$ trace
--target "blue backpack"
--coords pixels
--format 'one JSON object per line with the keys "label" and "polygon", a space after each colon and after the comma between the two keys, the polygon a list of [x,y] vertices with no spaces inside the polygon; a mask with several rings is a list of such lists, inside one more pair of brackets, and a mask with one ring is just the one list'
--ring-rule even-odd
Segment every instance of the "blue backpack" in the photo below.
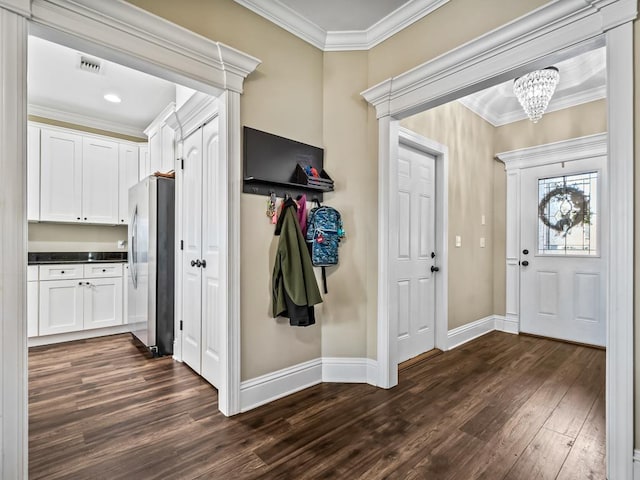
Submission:
{"label": "blue backpack", "polygon": [[325,267],[330,266],[337,265],[339,259],[338,250],[341,238],[345,236],[340,213],[335,209],[328,206],[318,206],[311,210],[308,218],[306,240],[309,245],[312,265],[322,267],[322,275],[324,288],[324,292],[328,294],[326,282],[326,274]]}

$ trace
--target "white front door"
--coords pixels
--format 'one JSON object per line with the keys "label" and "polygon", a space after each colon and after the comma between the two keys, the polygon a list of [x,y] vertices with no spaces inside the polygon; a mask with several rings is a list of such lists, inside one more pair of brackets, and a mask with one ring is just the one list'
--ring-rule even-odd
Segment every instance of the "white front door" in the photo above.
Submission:
{"label": "white front door", "polygon": [[532,168],[521,169],[521,199],[520,254],[521,296],[520,331],[550,337],[594,345],[606,346],[606,298],[607,234],[605,230],[608,211],[606,203],[606,157],[599,157]]}
{"label": "white front door", "polygon": [[182,232],[184,244],[182,258],[182,315],[183,361],[200,375],[201,369],[201,342],[202,332],[201,328],[202,308],[202,270],[201,265],[202,241],[202,205],[203,201],[202,192],[202,129],[198,129],[185,140],[183,146],[184,168],[182,174]]}
{"label": "white front door", "polygon": [[398,154],[397,178],[398,184],[396,220],[397,224],[397,235],[392,236],[392,249],[395,253],[394,278],[391,294],[392,302],[398,305],[397,317],[398,323],[398,363],[402,362],[434,348],[435,340],[434,328],[435,312],[435,272],[431,270],[437,263],[435,248],[435,157],[400,143]]}

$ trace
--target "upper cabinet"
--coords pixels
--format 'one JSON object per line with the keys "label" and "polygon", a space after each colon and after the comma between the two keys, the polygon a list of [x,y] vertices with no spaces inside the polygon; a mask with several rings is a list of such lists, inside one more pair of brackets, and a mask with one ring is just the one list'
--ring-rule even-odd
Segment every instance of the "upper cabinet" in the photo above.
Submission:
{"label": "upper cabinet", "polygon": [[119,190],[118,184],[119,180],[119,143],[84,136],[83,141],[82,170],[82,221],[90,223],[119,224],[118,210]]}
{"label": "upper cabinet", "polygon": [[128,189],[139,181],[139,148],[146,145],[67,129],[39,124],[28,124],[28,220],[33,221],[119,225],[127,225]]}
{"label": "upper cabinet", "polygon": [[40,219],[46,221],[71,222],[82,222],[82,155],[83,151],[82,136],[61,131],[41,128],[41,154],[40,165],[41,169],[40,210]]}
{"label": "upper cabinet", "polygon": [[167,119],[175,112],[175,104],[172,102],[158,115],[145,131],[148,136],[149,142],[149,154],[148,171],[141,172],[141,179],[156,172],[166,173],[174,169],[175,145],[175,134],[173,129],[166,124]]}
{"label": "upper cabinet", "polygon": [[127,224],[128,220],[128,194],[129,188],[138,182],[139,168],[139,147],[127,144],[119,144],[119,187],[118,216],[118,224]]}

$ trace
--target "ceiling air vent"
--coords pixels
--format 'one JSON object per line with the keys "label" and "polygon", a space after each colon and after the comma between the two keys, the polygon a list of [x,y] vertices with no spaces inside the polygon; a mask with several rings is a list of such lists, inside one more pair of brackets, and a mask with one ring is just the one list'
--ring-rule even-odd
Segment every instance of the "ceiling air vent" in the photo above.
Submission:
{"label": "ceiling air vent", "polygon": [[98,74],[101,69],[101,62],[97,59],[92,58],[84,56],[81,56],[79,66],[80,69],[85,71]]}

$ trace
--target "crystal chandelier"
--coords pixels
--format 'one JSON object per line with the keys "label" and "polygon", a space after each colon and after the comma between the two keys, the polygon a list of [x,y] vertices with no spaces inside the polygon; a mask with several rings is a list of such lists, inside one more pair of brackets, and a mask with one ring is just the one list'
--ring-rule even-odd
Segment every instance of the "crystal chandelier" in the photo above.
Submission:
{"label": "crystal chandelier", "polygon": [[547,108],[551,98],[555,90],[559,80],[559,72],[557,68],[553,67],[548,67],[541,70],[537,70],[527,74],[514,80],[514,92],[525,112],[529,118],[533,123],[537,123],[542,117]]}

